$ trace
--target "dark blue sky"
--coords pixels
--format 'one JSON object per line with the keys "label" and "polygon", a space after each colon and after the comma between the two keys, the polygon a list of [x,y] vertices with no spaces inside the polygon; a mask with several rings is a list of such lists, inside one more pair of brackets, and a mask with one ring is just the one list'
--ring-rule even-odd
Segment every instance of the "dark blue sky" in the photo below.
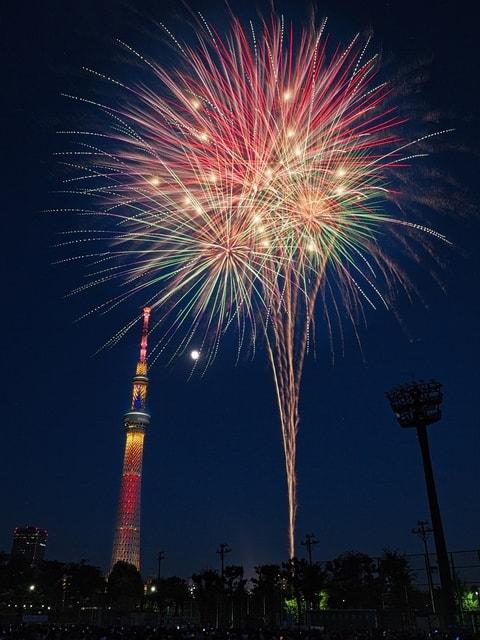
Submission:
{"label": "dark blue sky", "polygon": [[[94,350],[117,325],[110,317],[73,322],[92,302],[92,298],[63,299],[63,294],[82,279],[82,270],[51,265],[60,256],[52,247],[58,230],[73,224],[40,211],[55,205],[62,172],[51,154],[66,147],[54,131],[81,123],[82,113],[65,104],[59,93],[77,86],[87,93],[93,80],[82,75],[81,65],[103,68],[118,59],[115,36],[139,46],[148,41],[149,52],[164,50],[152,37],[155,18],[183,30],[176,3],[84,0],[80,3],[47,0],[41,3],[13,3],[1,17],[4,40],[2,56],[2,227],[3,289],[1,318],[3,413],[0,454],[0,548],[10,549],[12,528],[27,522],[49,530],[48,558],[66,560],[86,559],[107,569],[109,563],[123,448],[122,415],[128,404],[138,336],[132,334],[114,349],[93,357]],[[431,429],[431,445],[449,549],[478,549],[480,528],[478,497],[479,421],[479,220],[459,204],[453,216],[438,219],[437,228],[457,243],[454,251],[441,246],[445,292],[418,266],[409,269],[422,290],[424,304],[399,298],[397,307],[403,326],[387,311],[368,312],[368,326],[360,330],[363,354],[347,326],[345,355],[332,364],[327,340],[320,338],[316,361],[310,358],[305,369],[298,457],[299,494],[298,535],[313,530],[320,539],[316,556],[324,560],[352,548],[378,554],[386,546],[414,553],[420,549],[410,530],[418,518],[429,519],[416,435],[398,428],[383,395],[386,389],[412,376],[439,378],[445,385],[444,420]],[[154,571],[156,550],[166,550],[165,573],[185,575],[218,562],[214,552],[219,542],[228,542],[233,550],[228,559],[249,569],[256,564],[283,560],[286,554],[286,505],[281,442],[271,379],[264,352],[234,368],[228,348],[204,378],[186,381],[190,363],[180,361],[173,371],[157,365],[151,372],[151,427],[146,440],[143,501],[143,566],[145,574]],[[423,100],[457,127],[456,144],[468,151],[443,153],[436,160],[461,186],[451,189],[452,200],[478,202],[479,99],[477,22],[468,2],[399,2],[328,0],[318,6],[318,14],[329,16],[332,34],[344,39],[360,28],[373,26],[379,48],[400,67],[415,59],[429,59],[430,79],[425,83]],[[192,2],[212,21],[223,20],[223,2]],[[294,19],[304,16],[307,4],[301,0],[278,6]],[[255,14],[255,4],[232,2],[245,18]]]}

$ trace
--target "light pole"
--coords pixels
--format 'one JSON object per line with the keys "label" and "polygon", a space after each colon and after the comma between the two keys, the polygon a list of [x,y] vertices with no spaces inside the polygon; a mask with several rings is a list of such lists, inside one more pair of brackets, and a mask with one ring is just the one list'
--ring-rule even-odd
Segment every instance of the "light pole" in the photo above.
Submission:
{"label": "light pole", "polygon": [[393,389],[386,394],[399,423],[402,428],[416,428],[417,434],[422,456],[424,471],[438,564],[442,596],[441,616],[444,627],[455,623],[455,601],[446,544],[436,489],[428,441],[427,426],[441,419],[442,384],[434,380],[428,381],[413,381],[397,387]]}

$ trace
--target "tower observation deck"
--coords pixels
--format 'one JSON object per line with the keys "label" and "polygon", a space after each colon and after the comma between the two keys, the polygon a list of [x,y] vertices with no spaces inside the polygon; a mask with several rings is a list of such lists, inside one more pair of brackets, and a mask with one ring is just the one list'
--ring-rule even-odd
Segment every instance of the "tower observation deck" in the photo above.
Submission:
{"label": "tower observation deck", "polygon": [[141,503],[141,487],[143,450],[145,433],[150,421],[150,416],[146,411],[146,402],[148,389],[147,364],[146,359],[149,321],[151,309],[146,306],[143,311],[143,324],[139,358],[132,384],[132,396],[130,410],[124,414],[124,426],[126,435],[122,476],[118,507],[118,512],[114,537],[112,557],[112,566],[120,560],[131,564],[140,570],[140,525]]}

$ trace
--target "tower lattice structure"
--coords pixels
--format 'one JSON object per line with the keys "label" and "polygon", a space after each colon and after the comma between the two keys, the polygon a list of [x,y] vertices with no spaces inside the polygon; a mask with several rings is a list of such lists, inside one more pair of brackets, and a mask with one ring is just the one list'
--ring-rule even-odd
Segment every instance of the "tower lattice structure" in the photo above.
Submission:
{"label": "tower lattice structure", "polygon": [[146,411],[146,403],[149,381],[147,375],[147,363],[146,359],[149,321],[151,309],[147,307],[143,309],[143,324],[139,358],[132,384],[132,396],[130,410],[124,414],[124,425],[126,437],[117,520],[114,538],[112,557],[112,566],[119,561],[128,562],[140,570],[140,526],[141,504],[141,487],[143,452],[145,433],[150,421],[150,416]]}

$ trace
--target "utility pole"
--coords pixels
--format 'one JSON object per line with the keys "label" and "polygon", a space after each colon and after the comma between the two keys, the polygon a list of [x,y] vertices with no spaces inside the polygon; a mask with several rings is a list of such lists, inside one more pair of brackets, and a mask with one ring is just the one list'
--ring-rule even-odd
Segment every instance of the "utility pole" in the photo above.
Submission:
{"label": "utility pole", "polygon": [[220,556],[221,568],[221,575],[223,578],[224,574],[224,559],[226,554],[231,552],[231,548],[225,543],[221,543],[218,548],[216,552]]}
{"label": "utility pole", "polygon": [[412,529],[412,534],[417,535],[422,540],[424,547],[424,552],[425,564],[427,576],[427,580],[431,603],[432,613],[435,614],[436,610],[435,604],[433,580],[428,547],[428,537],[433,531],[428,522],[421,520],[417,522],[417,528]]}
{"label": "utility pole", "polygon": [[166,559],[165,552],[162,550],[158,552],[158,561],[157,580],[159,584],[161,577],[161,571],[162,561]]}
{"label": "utility pole", "polygon": [[395,388],[386,394],[389,401],[399,423],[402,428],[416,428],[419,443],[421,451],[432,525],[441,586],[441,619],[444,629],[456,623],[455,599],[446,544],[440,510],[436,489],[428,441],[427,426],[442,419],[441,404],[443,399],[442,384],[434,380],[426,381],[421,380],[411,382]]}
{"label": "utility pole", "polygon": [[319,543],[319,541],[316,537],[314,533],[307,533],[304,541],[301,541],[301,545],[307,547],[307,551],[309,560],[309,564],[312,565],[312,551],[314,546]]}

